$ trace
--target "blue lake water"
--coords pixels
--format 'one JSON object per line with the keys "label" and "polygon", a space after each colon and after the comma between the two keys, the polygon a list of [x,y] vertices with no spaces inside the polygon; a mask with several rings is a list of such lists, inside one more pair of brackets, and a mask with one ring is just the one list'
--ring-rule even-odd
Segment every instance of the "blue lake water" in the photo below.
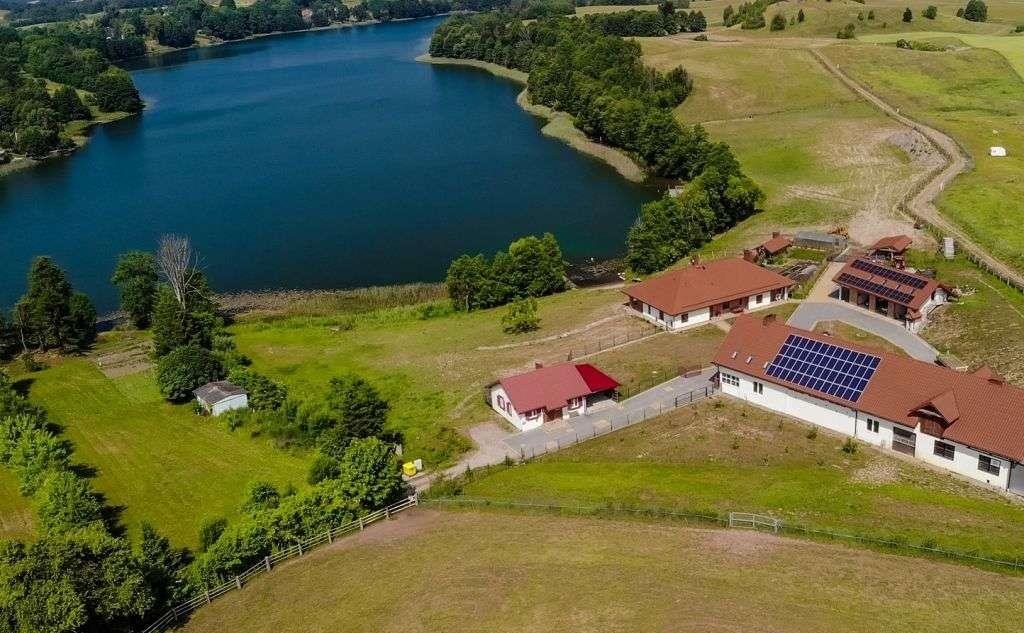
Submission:
{"label": "blue lake water", "polygon": [[541,123],[514,104],[519,87],[478,70],[416,63],[438,19],[288,35],[170,54],[148,62],[132,74],[148,106],[143,115],[96,128],[88,145],[76,154],[0,180],[0,306],[10,306],[23,291],[25,271],[33,255],[50,254],[67,270],[77,288],[91,294],[101,311],[116,307],[116,290],[107,282],[118,253],[131,249],[152,250],[161,234],[171,232],[191,235],[214,287],[220,291],[275,288],[334,288],[441,279],[450,259],[463,252],[491,252],[519,236],[551,230],[559,239],[569,260],[618,255],[640,204],[655,195],[648,189],[623,180],[609,167],[539,133]]}

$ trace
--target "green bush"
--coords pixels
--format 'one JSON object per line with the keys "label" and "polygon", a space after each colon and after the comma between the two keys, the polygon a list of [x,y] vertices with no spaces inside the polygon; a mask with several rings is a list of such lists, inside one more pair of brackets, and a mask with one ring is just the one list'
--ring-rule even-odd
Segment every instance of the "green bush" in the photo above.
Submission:
{"label": "green bush", "polygon": [[773,17],[770,24],[770,31],[780,31],[785,29],[786,25],[786,21],[784,16],[780,13],[776,13]]}
{"label": "green bush", "polygon": [[207,383],[223,379],[223,368],[217,358],[208,350],[192,345],[188,345],[174,350],[163,357],[157,362],[156,378],[157,384],[162,395],[170,401],[182,401],[191,397],[194,389]]}
{"label": "green bush", "polygon": [[228,523],[226,518],[221,517],[205,519],[201,524],[199,530],[199,552],[205,552],[214,543],[219,539],[227,527]]}
{"label": "green bush", "polygon": [[57,532],[78,529],[101,520],[102,508],[95,494],[91,489],[87,481],[68,471],[56,471],[50,473],[44,480],[35,496],[37,514],[42,527],[49,532]]}
{"label": "green bush", "polygon": [[987,5],[981,0],[969,0],[963,10],[962,17],[967,20],[975,22],[983,22],[987,21]]}
{"label": "green bush", "polygon": [[248,394],[248,408],[257,411],[279,409],[287,399],[288,391],[285,386],[275,382],[263,375],[245,367],[235,367],[228,374],[228,381],[246,390]]}
{"label": "green bush", "polygon": [[913,18],[913,14],[910,8],[908,6],[902,14],[902,21],[906,23],[910,23]]}
{"label": "green bush", "polygon": [[537,313],[538,308],[536,300],[532,298],[515,300],[501,318],[504,333],[510,334],[520,334],[537,330],[540,326],[540,319]]}
{"label": "green bush", "polygon": [[837,39],[853,39],[855,35],[855,26],[853,23],[849,23],[842,29],[837,33]]}
{"label": "green bush", "polygon": [[929,5],[922,11],[921,15],[925,18],[934,20],[937,16],[938,11],[936,5]]}

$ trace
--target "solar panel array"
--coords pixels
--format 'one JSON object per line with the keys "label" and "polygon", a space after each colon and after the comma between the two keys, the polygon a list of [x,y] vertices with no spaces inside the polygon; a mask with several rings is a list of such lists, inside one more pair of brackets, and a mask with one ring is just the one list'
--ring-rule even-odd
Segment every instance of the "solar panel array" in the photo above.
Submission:
{"label": "solar panel array", "polygon": [[879,265],[869,261],[858,259],[851,264],[853,268],[867,272],[873,275],[879,276],[916,289],[924,288],[927,284],[927,281],[920,278],[894,269]]}
{"label": "solar panel array", "polygon": [[848,273],[841,273],[837,279],[837,283],[848,285],[881,297],[892,300],[901,304],[908,305],[913,298],[912,294],[882,285],[882,284],[861,278]]}
{"label": "solar panel array", "polygon": [[880,358],[835,345],[790,334],[775,357],[766,370],[767,375],[815,391],[852,402],[858,402],[880,362]]}

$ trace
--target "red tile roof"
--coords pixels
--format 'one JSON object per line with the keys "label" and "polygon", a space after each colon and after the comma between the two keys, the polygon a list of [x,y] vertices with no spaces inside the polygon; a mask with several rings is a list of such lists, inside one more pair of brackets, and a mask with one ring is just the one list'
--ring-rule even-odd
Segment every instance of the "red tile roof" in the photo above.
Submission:
{"label": "red tile roof", "polygon": [[912,244],[912,238],[905,235],[897,235],[882,238],[869,248],[872,251],[891,251],[895,253],[902,253]]}
{"label": "red tile roof", "polygon": [[674,315],[725,302],[795,285],[793,280],[740,258],[727,258],[693,265],[673,270],[621,290],[624,294],[656,308],[669,315]]}
{"label": "red tile roof", "polygon": [[[765,324],[763,319],[748,314],[737,319],[714,359],[715,364],[772,383],[912,428],[921,420],[921,408],[929,408],[943,418],[942,437],[999,456],[1024,463],[1024,390],[1004,383],[984,372],[962,373],[932,364],[891,354],[838,339],[773,322]],[[766,375],[764,366],[772,361],[790,333],[880,357],[881,361],[858,402],[853,403]]]}
{"label": "red tile roof", "polygon": [[[870,264],[875,264],[870,260],[863,258],[855,258],[846,263],[844,267],[834,276],[833,281],[842,286],[850,286],[861,292],[869,292],[862,288],[838,280],[845,274],[851,275],[867,282],[872,282],[891,289],[911,295],[911,299],[906,302],[900,301],[875,293],[870,293],[906,307],[915,312],[919,311],[941,284],[934,279],[901,271],[892,271],[920,280],[924,285],[919,288],[897,282],[891,279],[862,270],[854,267],[858,261]],[[920,317],[919,313],[916,318]]]}
{"label": "red tile roof", "polygon": [[774,255],[790,247],[793,243],[793,239],[784,235],[779,235],[772,238],[760,245],[763,250],[770,255]]}
{"label": "red tile roof", "polygon": [[617,381],[590,364],[572,364],[564,363],[547,367],[542,367],[526,373],[505,378],[499,381],[517,411],[523,413],[539,409],[557,410],[566,406],[572,398],[584,397],[614,389],[620,385]]}

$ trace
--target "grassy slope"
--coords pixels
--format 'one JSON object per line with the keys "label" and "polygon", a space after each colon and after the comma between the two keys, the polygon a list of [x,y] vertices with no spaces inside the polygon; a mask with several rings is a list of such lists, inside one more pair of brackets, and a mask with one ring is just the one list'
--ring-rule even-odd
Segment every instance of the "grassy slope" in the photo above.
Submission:
{"label": "grassy slope", "polygon": [[[829,49],[828,54],[848,72],[880,95],[909,113],[949,133],[963,145],[975,160],[974,170],[960,176],[938,201],[941,210],[959,223],[980,242],[1009,263],[1024,269],[1024,231],[1019,230],[1024,219],[1024,183],[1020,176],[1024,171],[1024,129],[1020,124],[1020,113],[1024,111],[1024,82],[1001,55],[992,51],[976,49],[957,52],[933,53],[900,50],[884,46],[842,46]],[[988,148],[993,145],[1007,146],[1010,156],[1003,158],[988,157]]]}
{"label": "grassy slope", "polygon": [[[423,458],[431,467],[448,462],[469,446],[456,430],[492,417],[481,396],[484,386],[507,373],[530,368],[535,360],[549,363],[567,360],[569,351],[591,348],[599,341],[606,343],[614,336],[638,333],[651,328],[620,313],[621,293],[606,291],[574,291],[540,300],[541,330],[516,338],[502,333],[500,320],[505,308],[421,320],[415,308],[401,308],[352,317],[297,317],[245,320],[233,327],[240,350],[253,358],[255,368],[287,383],[299,397],[314,397],[323,394],[330,378],[345,372],[357,372],[375,384],[392,404],[390,426],[405,433],[406,456]],[[568,332],[604,318],[602,324],[590,331],[536,344],[495,350],[493,346],[522,343]]]}
{"label": "grassy slope", "polygon": [[735,252],[769,237],[772,230],[782,227],[831,227],[848,221],[867,206],[878,207],[885,214],[898,197],[900,184],[922,168],[908,163],[907,156],[885,140],[900,128],[849,92],[823,69],[803,46],[803,41],[748,39],[727,42],[699,42],[670,38],[642,39],[645,63],[665,70],[682,64],[694,78],[695,92],[675,112],[683,123],[702,123],[713,139],[729,142],[745,170],[767,193],[765,210],[708,246],[708,250]]}
{"label": "grassy slope", "polygon": [[23,539],[30,538],[34,533],[33,528],[34,524],[32,508],[30,502],[19,494],[17,480],[7,468],[0,468],[0,538]]}
{"label": "grassy slope", "polygon": [[747,511],[764,513],[804,526],[876,535],[902,535],[916,544],[932,540],[943,546],[963,550],[977,549],[1002,556],[1019,556],[1024,550],[1024,506],[955,479],[867,448],[850,455],[840,450],[842,439],[821,431],[809,440],[807,425],[730,400],[720,399],[668,414],[650,422],[520,466],[479,477],[466,486],[465,495],[520,501],[575,504],[617,504],[703,510],[716,512]]}
{"label": "grassy slope", "polygon": [[190,405],[170,405],[161,400],[150,371],[108,380],[89,359],[72,358],[55,362],[50,368],[23,378],[30,382],[30,399],[46,407],[54,421],[64,426],[65,436],[75,444],[75,461],[98,469],[94,486],[107,497],[107,503],[124,507],[123,520],[133,531],[141,521],[150,521],[179,545],[195,545],[200,521],[209,516],[234,516],[248,482],[266,479],[279,485],[305,483],[306,459],[286,454],[265,441],[251,439],[240,431],[231,434],[222,423],[192,414]]}
{"label": "grassy slope", "polygon": [[[677,526],[578,518],[459,512],[420,512],[374,528],[349,543],[315,553],[201,609],[183,629],[186,633],[233,631],[264,633],[475,631],[532,633],[543,631],[786,631],[790,633],[904,631],[1014,631],[1024,610],[1024,580],[957,566],[737,531],[697,530]],[[945,597],[942,608],[935,608],[936,587]]]}

